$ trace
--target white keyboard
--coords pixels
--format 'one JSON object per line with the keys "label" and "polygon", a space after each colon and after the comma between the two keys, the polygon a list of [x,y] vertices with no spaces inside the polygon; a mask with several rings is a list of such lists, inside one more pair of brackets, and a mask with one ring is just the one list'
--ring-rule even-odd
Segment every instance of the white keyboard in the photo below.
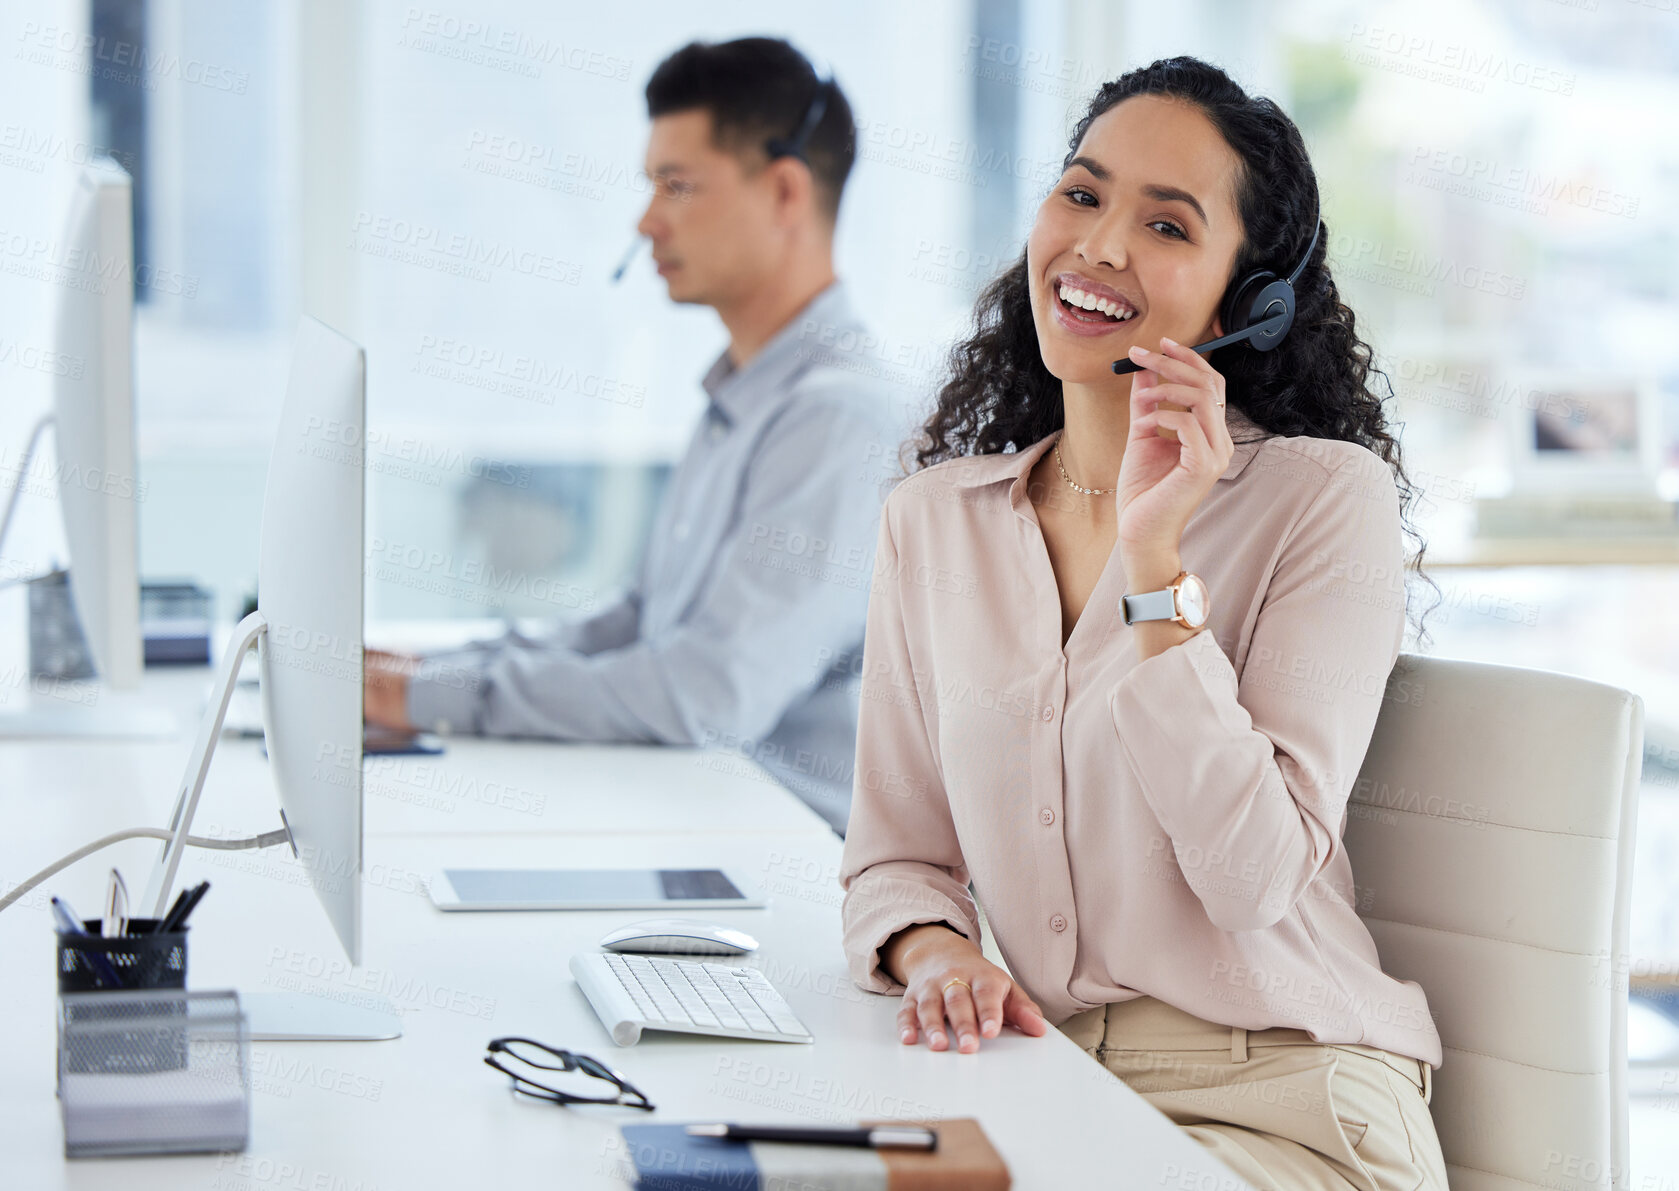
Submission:
{"label": "white keyboard", "polygon": [[590,1003],[619,1046],[635,1045],[644,1028],[733,1038],[809,1043],[814,1039],[766,977],[757,969],[737,964],[603,952],[573,954],[569,966]]}

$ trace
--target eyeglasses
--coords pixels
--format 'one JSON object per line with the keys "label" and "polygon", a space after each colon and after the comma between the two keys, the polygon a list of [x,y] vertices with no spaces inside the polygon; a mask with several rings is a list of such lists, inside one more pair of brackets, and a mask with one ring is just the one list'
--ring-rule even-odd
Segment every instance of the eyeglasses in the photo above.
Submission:
{"label": "eyeglasses", "polygon": [[[491,1040],[487,1045],[486,1064],[512,1078],[515,1092],[561,1104],[614,1104],[652,1111],[655,1106],[621,1074],[592,1057],[554,1048],[527,1038],[504,1037]],[[620,1089],[616,1095],[608,1097],[585,1097],[553,1087],[504,1064],[502,1054],[519,1064],[542,1071],[579,1072],[610,1083]]]}

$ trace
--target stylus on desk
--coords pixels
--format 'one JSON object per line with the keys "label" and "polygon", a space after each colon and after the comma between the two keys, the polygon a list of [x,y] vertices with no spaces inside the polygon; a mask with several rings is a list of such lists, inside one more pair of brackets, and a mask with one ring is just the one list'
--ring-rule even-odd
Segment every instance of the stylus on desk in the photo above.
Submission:
{"label": "stylus on desk", "polygon": [[867,1128],[830,1128],[787,1126],[759,1126],[718,1123],[687,1125],[687,1135],[746,1141],[768,1141],[801,1144],[840,1145],[879,1149],[896,1149],[935,1150],[937,1145],[937,1131],[919,1126],[878,1126]]}

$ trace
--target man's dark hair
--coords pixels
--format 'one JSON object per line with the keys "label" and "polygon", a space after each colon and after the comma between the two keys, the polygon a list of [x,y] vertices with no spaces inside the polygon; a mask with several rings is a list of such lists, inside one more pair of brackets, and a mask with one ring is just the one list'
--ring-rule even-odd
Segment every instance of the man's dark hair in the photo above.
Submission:
{"label": "man's dark hair", "polygon": [[676,51],[658,65],[645,87],[649,118],[701,108],[711,114],[713,143],[740,158],[750,169],[770,159],[767,141],[794,136],[821,87],[826,86],[825,109],[806,143],[804,154],[815,180],[819,204],[829,219],[836,218],[840,197],[855,158],[855,128],[851,107],[837,83],[823,84],[806,58],[783,39],[752,37],[721,43],[693,42]]}

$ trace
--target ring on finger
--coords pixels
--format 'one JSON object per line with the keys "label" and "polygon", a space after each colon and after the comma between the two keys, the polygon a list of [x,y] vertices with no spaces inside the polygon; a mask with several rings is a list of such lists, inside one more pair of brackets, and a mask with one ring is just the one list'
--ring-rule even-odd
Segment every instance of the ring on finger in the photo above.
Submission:
{"label": "ring on finger", "polygon": [[959,977],[948,980],[941,990],[941,995],[953,984],[960,984],[972,991],[971,985],[964,979]]}

